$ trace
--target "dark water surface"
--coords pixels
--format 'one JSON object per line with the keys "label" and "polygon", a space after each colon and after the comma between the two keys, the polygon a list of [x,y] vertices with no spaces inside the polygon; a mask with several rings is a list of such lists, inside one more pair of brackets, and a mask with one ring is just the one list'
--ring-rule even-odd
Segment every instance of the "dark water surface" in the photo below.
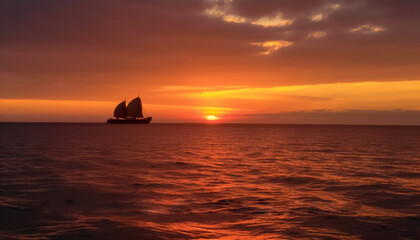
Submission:
{"label": "dark water surface", "polygon": [[420,127],[340,126],[162,124],[138,125],[76,124],[4,124],[0,125],[0,239],[254,239],[420,239]]}

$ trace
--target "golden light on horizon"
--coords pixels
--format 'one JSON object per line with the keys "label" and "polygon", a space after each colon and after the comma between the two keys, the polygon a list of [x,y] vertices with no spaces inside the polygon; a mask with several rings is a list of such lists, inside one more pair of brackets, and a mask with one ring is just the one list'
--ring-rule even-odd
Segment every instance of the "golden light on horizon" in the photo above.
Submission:
{"label": "golden light on horizon", "polygon": [[212,115],[207,115],[209,116],[205,116],[206,120],[211,121],[219,120],[219,117]]}

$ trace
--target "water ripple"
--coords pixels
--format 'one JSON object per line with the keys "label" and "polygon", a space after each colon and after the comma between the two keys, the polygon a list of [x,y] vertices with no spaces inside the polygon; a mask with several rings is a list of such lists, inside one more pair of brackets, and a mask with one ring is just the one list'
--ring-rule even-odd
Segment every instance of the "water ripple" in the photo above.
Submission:
{"label": "water ripple", "polygon": [[1,141],[0,152],[0,237],[7,239],[254,239],[420,239],[420,151],[420,127],[251,125],[155,124],[144,126],[115,126],[103,124],[0,124]]}

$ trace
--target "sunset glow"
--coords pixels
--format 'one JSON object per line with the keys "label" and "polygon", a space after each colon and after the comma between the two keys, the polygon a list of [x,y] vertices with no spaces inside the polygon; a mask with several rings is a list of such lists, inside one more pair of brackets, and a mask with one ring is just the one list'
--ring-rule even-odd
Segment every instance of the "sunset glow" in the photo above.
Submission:
{"label": "sunset glow", "polygon": [[213,115],[210,115],[205,117],[206,119],[206,120],[210,121],[214,121],[219,119],[219,118]]}
{"label": "sunset glow", "polygon": [[[341,1],[311,1],[306,4],[299,4],[292,1],[271,1],[262,3],[258,1],[214,0],[193,1],[183,4],[165,0],[161,3],[134,1],[96,4],[87,2],[63,4],[59,1],[43,4],[7,4],[1,8],[2,15],[9,20],[0,23],[4,29],[0,45],[0,121],[78,121],[101,122],[113,115],[114,106],[125,99],[130,100],[140,94],[146,113],[154,117],[152,122],[203,122],[203,116],[224,116],[216,122],[276,122],[272,115],[296,112],[345,112],[350,110],[375,112],[386,111],[398,115],[394,110],[420,112],[420,69],[418,37],[414,30],[419,24],[416,7],[402,4],[366,4]],[[359,123],[356,117],[349,122]],[[74,11],[81,13],[75,19]]]}
{"label": "sunset glow", "polygon": [[[208,121],[226,122],[237,121],[266,122],[274,123],[279,120],[267,114],[272,113],[278,114],[296,112],[310,112],[315,111],[321,114],[319,110],[324,112],[325,120],[329,121],[329,111],[338,113],[353,110],[367,111],[373,114],[377,111],[387,111],[391,114],[398,115],[394,110],[407,111],[417,111],[420,107],[420,81],[398,81],[393,82],[374,82],[344,83],[267,87],[232,86],[231,87],[181,86],[176,87],[170,86],[165,87],[146,100],[153,102],[159,100],[168,101],[172,99],[177,99],[173,104],[154,104],[144,103],[145,114],[159,116],[156,122],[201,122],[203,118]],[[0,99],[1,120],[6,121],[16,120],[21,121],[100,121],[110,115],[117,102],[125,99],[118,99],[114,101],[90,101],[23,99]],[[407,119],[414,124],[419,119],[420,113]],[[293,123],[295,118],[290,118],[286,123]],[[220,119],[220,115],[225,116]]]}

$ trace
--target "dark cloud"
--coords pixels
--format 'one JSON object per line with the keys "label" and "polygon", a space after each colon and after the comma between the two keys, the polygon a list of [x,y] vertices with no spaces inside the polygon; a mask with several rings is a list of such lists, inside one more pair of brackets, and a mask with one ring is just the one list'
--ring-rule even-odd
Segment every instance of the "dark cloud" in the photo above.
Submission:
{"label": "dark cloud", "polygon": [[314,12],[321,9],[326,6],[330,4],[340,3],[343,1],[337,0],[302,0],[298,1],[294,0],[284,0],[280,1],[276,0],[263,0],[259,1],[249,0],[238,0],[233,2],[233,10],[235,13],[243,15],[248,17],[252,17],[256,18],[272,14],[278,12],[282,12],[288,17],[294,17],[298,16],[301,17],[306,14]]}
{"label": "dark cloud", "polygon": [[[268,0],[259,1],[245,0],[234,0],[229,13],[252,19],[256,19],[282,12],[285,18],[294,18],[293,24],[283,27],[265,27],[244,23],[224,22],[222,18],[206,15],[205,10],[211,7],[214,1],[183,0],[179,1],[166,0],[146,1],[124,0],[120,1],[32,0],[23,1],[0,0],[0,98],[56,98],[58,94],[64,98],[73,98],[76,92],[80,99],[90,98],[88,92],[108,92],[116,86],[127,89],[140,85],[146,89],[164,85],[208,85],[210,80],[220,85],[256,85],[265,86],[338,82],[419,80],[420,72],[419,19],[420,2],[416,0],[318,0],[286,1]],[[250,43],[284,39],[295,43],[291,46],[282,48],[267,56],[258,55],[263,50]],[[368,24],[383,27],[384,31],[370,34],[352,33],[348,30],[363,24]],[[318,39],[306,38],[312,31],[326,31],[326,36]],[[311,21],[310,16],[322,12],[326,15],[322,21]],[[340,4],[339,8],[331,10],[331,4]]]}

